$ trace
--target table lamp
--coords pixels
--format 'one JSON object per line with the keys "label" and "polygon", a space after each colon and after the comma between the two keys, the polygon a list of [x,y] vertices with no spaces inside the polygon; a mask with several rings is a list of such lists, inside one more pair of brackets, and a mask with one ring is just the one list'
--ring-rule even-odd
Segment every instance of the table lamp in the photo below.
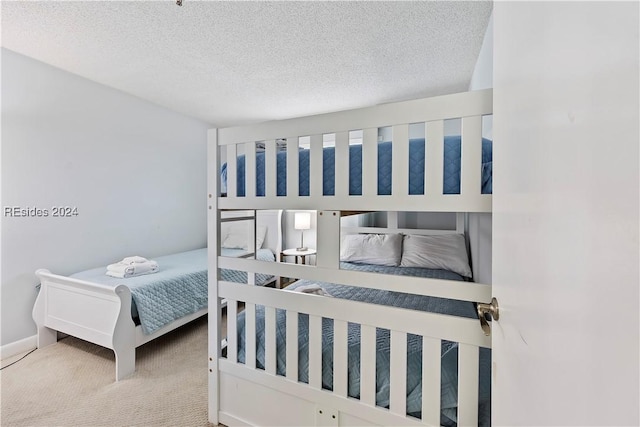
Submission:
{"label": "table lamp", "polygon": [[294,216],[294,228],[297,230],[301,230],[301,243],[300,247],[296,248],[299,251],[305,251],[308,249],[304,245],[303,235],[305,230],[311,229],[311,214],[308,212],[296,212]]}

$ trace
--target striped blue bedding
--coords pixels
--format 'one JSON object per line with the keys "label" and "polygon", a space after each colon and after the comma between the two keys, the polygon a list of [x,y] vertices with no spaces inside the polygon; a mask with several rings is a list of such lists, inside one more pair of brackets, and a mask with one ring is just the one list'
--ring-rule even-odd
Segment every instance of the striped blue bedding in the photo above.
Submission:
{"label": "striped blue bedding", "polygon": [[[444,141],[444,159],[443,194],[460,194],[461,144],[461,136],[445,136]],[[414,195],[424,194],[425,170],[425,140],[421,138],[409,140],[409,194]],[[390,195],[392,186],[392,142],[383,142],[378,144],[378,195]],[[349,145],[349,195],[362,195],[362,145]],[[325,147],[323,151],[323,195],[335,195],[335,147]],[[492,194],[492,141],[482,138],[482,167],[481,190],[482,194]],[[309,196],[309,161],[310,151],[302,148],[299,152],[299,196]],[[277,152],[277,196],[286,196],[286,151]],[[259,197],[265,195],[265,152],[257,152],[256,157],[256,193]],[[240,155],[237,164],[237,196],[245,196],[245,156]],[[226,194],[227,164],[223,163],[221,170],[222,192]]]}
{"label": "striped blue bedding", "polygon": [[[316,282],[334,297],[372,303],[477,319],[474,303],[469,302],[405,294],[397,292],[301,280],[289,286],[287,290]],[[442,379],[441,396],[441,424],[446,426],[457,425],[457,343],[443,341],[441,352]],[[422,338],[411,334],[408,337],[407,370],[407,414],[420,417],[422,393],[421,379],[422,365]],[[378,329],[376,362],[377,368],[377,385],[376,402],[378,406],[389,407],[390,334],[388,330]],[[359,398],[360,350],[360,326],[353,324],[348,324],[348,393],[350,397]],[[490,426],[490,403],[491,387],[490,368],[491,358],[490,349],[480,348],[479,425]],[[323,388],[332,389],[333,331],[333,320],[322,318],[322,370]],[[298,323],[299,343],[299,381],[308,383],[308,333],[308,315],[300,314]],[[284,310],[277,310],[277,373],[285,376],[286,360],[286,319]],[[265,335],[264,306],[256,306],[257,366],[264,369],[264,341]],[[443,279],[463,280],[461,276],[448,271],[413,268],[400,274]],[[342,262],[340,268],[396,274],[404,267],[369,266]],[[239,313],[238,318],[238,358],[241,363],[245,362],[244,313]]]}

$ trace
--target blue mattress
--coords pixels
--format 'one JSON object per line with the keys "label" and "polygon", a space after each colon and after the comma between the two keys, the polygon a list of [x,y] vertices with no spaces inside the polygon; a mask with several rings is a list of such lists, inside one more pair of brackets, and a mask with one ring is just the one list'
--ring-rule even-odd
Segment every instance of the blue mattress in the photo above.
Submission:
{"label": "blue mattress", "polygon": [[[316,283],[323,287],[333,297],[470,318],[477,318],[474,303],[440,298],[405,294],[397,292],[300,280],[286,289],[292,290],[300,286]],[[441,351],[442,380],[441,395],[441,425],[457,425],[457,362],[458,344],[443,340]],[[417,417],[421,416],[422,337],[408,334],[407,372],[407,414]],[[377,374],[376,404],[386,408],[389,404],[389,374],[390,334],[388,330],[377,329],[377,352],[376,356]],[[348,393],[350,397],[359,398],[360,350],[360,326],[349,323],[348,328]],[[479,425],[490,426],[490,411],[491,381],[490,374],[491,354],[489,349],[480,348]],[[333,336],[333,320],[322,318],[322,372],[323,388],[332,390]],[[308,383],[308,315],[299,314],[299,381]],[[286,320],[284,310],[277,310],[277,375],[285,375],[286,363]],[[264,306],[256,306],[257,366],[264,369],[264,341],[265,337]],[[413,269],[402,274],[426,277],[462,280],[457,274],[441,270]],[[401,267],[372,266],[368,269],[361,264],[341,263],[341,268],[382,272],[395,275]],[[241,363],[245,361],[244,312],[238,315],[238,358]]]}
{"label": "blue mattress", "polygon": [[[208,306],[208,277],[207,248],[194,250],[155,258],[160,268],[156,273],[126,278],[116,278],[105,275],[106,267],[101,267],[73,274],[71,277],[114,287],[124,283],[132,292],[132,318],[138,319],[145,334],[150,334],[175,320],[198,311]],[[221,280],[246,283],[247,279],[246,272],[221,269]],[[259,259],[275,261],[275,257],[269,249],[260,249],[257,255]],[[242,250],[230,250],[224,249],[222,255],[227,256],[237,256],[246,252]],[[269,275],[257,275],[256,282],[271,280]]]}
{"label": "blue mattress", "polygon": [[[445,136],[444,141],[444,161],[443,194],[460,194],[461,136]],[[414,195],[424,194],[425,160],[425,139],[410,139],[409,144],[410,153],[409,160],[409,194]],[[390,195],[392,186],[392,142],[383,142],[378,144],[378,195]],[[362,145],[349,145],[349,195],[362,195]],[[323,151],[323,195],[335,195],[335,147],[325,147]],[[492,194],[492,141],[482,138],[482,194]],[[309,164],[310,150],[302,148],[299,152],[299,196],[309,196]],[[277,155],[277,196],[286,196],[286,151],[279,151]],[[265,196],[265,152],[257,152],[256,157],[256,172],[257,196]],[[237,196],[245,196],[245,156],[240,155],[237,164]],[[222,192],[226,194],[227,166],[226,162],[221,169]]]}

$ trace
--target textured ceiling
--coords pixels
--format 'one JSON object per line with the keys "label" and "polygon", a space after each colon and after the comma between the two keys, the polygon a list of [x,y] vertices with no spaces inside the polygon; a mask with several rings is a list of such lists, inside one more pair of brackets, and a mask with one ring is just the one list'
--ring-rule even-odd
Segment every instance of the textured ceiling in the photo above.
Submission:
{"label": "textured ceiling", "polygon": [[172,0],[157,1],[98,1],[60,2],[2,1],[2,45],[6,48],[218,126],[226,126],[327,112],[467,90],[492,8],[491,2],[221,2],[184,0],[182,8]]}

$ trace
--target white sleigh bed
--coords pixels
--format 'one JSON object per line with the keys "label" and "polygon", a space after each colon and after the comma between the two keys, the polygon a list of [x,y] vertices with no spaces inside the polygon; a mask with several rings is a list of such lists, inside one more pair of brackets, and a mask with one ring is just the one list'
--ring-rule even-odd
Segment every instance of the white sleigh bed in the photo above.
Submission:
{"label": "white sleigh bed", "polygon": [[[59,331],[113,350],[115,354],[115,379],[120,380],[135,372],[135,349],[148,342],[208,313],[207,252],[207,248],[154,258],[161,265],[158,273],[122,279],[105,276],[106,266],[80,272],[68,276],[56,275],[45,269],[40,269],[35,273],[40,282],[40,289],[33,311],[33,318],[37,326],[37,347],[41,348],[56,342]],[[273,262],[281,249],[281,211],[264,211],[259,219],[263,232],[258,241],[264,247],[258,251],[263,262]],[[226,230],[223,237],[227,237],[232,246],[224,249],[224,256],[241,258],[252,255],[242,243],[254,238],[253,233]],[[247,273],[227,269],[223,274],[229,281],[246,281]],[[275,285],[277,279],[272,275],[258,275],[260,285]]]}
{"label": "white sleigh bed", "polygon": [[[252,273],[262,273],[302,279],[302,283],[325,284],[340,292],[346,287],[471,304],[491,302],[491,286],[469,281],[457,281],[345,269],[341,262],[341,218],[354,212],[389,211],[386,227],[351,229],[350,233],[419,234],[465,233],[466,213],[491,212],[491,193],[485,190],[486,167],[481,117],[492,114],[492,90],[484,90],[235,128],[210,130],[209,137],[209,294],[210,314],[209,401],[209,422],[230,425],[440,425],[445,410],[453,409],[452,424],[478,426],[481,396],[487,385],[481,373],[491,341],[478,318],[377,303],[364,299],[320,296],[253,286]],[[315,266],[262,262],[257,260],[222,257],[220,223],[226,211],[264,209],[317,210],[317,254]],[[407,230],[399,226],[397,212],[457,212],[456,226],[450,231]],[[459,191],[446,191],[445,121],[449,119],[461,119]],[[421,126],[424,131],[422,158],[421,190],[413,190],[411,172],[415,158],[409,134],[410,124]],[[442,350],[447,343],[455,344],[455,405],[444,407],[445,363]],[[349,142],[349,131],[361,130],[361,188],[354,190],[350,179],[354,169],[349,162],[354,155]],[[380,331],[387,333],[389,360],[384,403],[380,402]],[[389,164],[380,161],[379,128],[392,127]],[[246,284],[227,282],[219,275],[223,268],[250,272]],[[415,355],[407,350],[419,342],[420,371],[408,370]],[[331,361],[327,362],[326,322],[331,323]],[[409,396],[408,383],[419,375],[417,395]],[[336,141],[327,158],[325,135]],[[353,353],[352,328],[357,328],[357,353]],[[227,330],[222,328],[223,299],[226,303]],[[300,137],[310,140],[309,149],[301,150]],[[334,175],[326,184],[328,158]],[[225,356],[220,345],[225,338],[228,343]],[[357,369],[349,362],[357,356]],[[387,178],[378,167],[389,169]],[[389,177],[388,188],[380,184]],[[286,141],[285,155],[279,151]]]}

